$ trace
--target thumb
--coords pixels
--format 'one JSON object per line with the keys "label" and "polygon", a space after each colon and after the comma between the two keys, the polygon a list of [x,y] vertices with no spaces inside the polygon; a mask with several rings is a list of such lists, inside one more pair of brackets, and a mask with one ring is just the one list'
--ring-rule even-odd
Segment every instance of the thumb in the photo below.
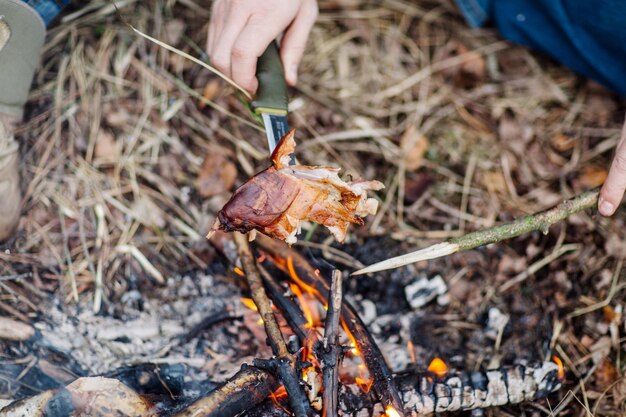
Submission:
{"label": "thumb", "polygon": [[305,0],[292,23],[285,32],[281,42],[281,58],[285,72],[285,78],[288,84],[292,86],[296,84],[297,80],[297,70],[305,49],[307,40],[318,14],[318,8],[315,0]]}

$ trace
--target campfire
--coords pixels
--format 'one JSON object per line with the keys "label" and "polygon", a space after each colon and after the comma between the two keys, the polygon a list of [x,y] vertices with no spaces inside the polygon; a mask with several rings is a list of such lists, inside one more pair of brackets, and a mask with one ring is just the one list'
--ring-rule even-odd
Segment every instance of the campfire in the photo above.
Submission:
{"label": "campfire", "polygon": [[[222,386],[188,404],[178,404],[165,412],[154,406],[153,399],[136,386],[128,387],[114,378],[89,377],[80,379],[61,390],[52,390],[13,404],[0,412],[3,417],[17,415],[25,410],[45,410],[62,397],[69,408],[77,410],[98,410],[107,405],[123,414],[227,417],[248,411],[254,415],[255,408],[270,409],[287,415],[332,417],[341,415],[412,416],[513,404],[545,397],[559,388],[566,377],[559,357],[543,363],[510,366],[486,371],[460,372],[451,369],[444,359],[436,357],[420,371],[408,370],[398,374],[392,372],[377,343],[351,304],[342,296],[342,272],[335,270],[331,279],[327,278],[294,249],[281,242],[259,235],[252,249],[244,235],[235,235],[237,254],[228,248],[234,243],[226,236],[218,240],[224,255],[230,259],[233,272],[252,296],[240,298],[241,306],[255,319],[246,321],[256,335],[263,327],[273,352],[271,357],[257,358],[250,364],[242,364],[241,369]],[[156,379],[155,370],[146,373]]]}

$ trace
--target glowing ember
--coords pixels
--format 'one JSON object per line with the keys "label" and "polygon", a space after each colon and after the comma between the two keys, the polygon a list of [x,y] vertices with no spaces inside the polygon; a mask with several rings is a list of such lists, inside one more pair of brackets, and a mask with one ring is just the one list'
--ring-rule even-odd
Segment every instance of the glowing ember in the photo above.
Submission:
{"label": "glowing ember", "polygon": [[245,273],[238,267],[236,267],[235,266],[234,271],[237,275],[244,277],[242,276],[245,276]]}
{"label": "glowing ember", "polygon": [[393,406],[389,405],[388,405],[385,410],[385,415],[388,417],[401,417],[401,415]]}
{"label": "glowing ember", "polygon": [[439,377],[440,378],[444,378],[448,371],[448,367],[444,361],[440,358],[437,357],[432,360],[427,369],[428,371],[433,373]]}
{"label": "glowing ember", "polygon": [[552,357],[553,361],[557,364],[558,368],[558,377],[560,380],[564,380],[565,377],[564,372],[564,367],[562,361],[559,357],[555,356]]}
{"label": "glowing ember", "polygon": [[258,311],[258,309],[256,305],[253,300],[254,299],[248,298],[241,298],[241,300],[244,305],[244,306],[253,311]]}

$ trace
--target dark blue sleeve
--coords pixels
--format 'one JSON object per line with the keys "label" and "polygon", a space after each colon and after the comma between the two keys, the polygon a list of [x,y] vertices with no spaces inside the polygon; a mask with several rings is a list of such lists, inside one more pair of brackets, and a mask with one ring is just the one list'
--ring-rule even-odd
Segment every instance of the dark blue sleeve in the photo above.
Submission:
{"label": "dark blue sleeve", "polygon": [[71,0],[22,0],[34,9],[42,18],[47,26],[60,14],[61,10],[71,2]]}
{"label": "dark blue sleeve", "polygon": [[[597,81],[603,84],[621,95],[626,96],[626,0],[456,0],[471,26],[481,26],[488,22],[495,24],[502,36],[511,41],[548,54],[574,71]],[[478,14],[471,12],[479,9]]]}

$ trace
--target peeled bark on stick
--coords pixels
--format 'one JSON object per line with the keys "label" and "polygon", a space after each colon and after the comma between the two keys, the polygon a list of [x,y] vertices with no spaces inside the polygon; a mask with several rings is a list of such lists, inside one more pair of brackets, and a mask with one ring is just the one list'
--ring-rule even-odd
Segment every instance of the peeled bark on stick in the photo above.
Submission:
{"label": "peeled bark on stick", "polygon": [[564,201],[557,206],[546,211],[521,218],[511,223],[473,232],[411,253],[388,259],[353,272],[352,275],[359,275],[397,268],[402,266],[421,261],[434,259],[452,254],[461,251],[467,250],[519,236],[532,231],[540,231],[547,234],[551,225],[583,210],[595,207],[598,201],[599,189],[583,193],[569,200]]}

